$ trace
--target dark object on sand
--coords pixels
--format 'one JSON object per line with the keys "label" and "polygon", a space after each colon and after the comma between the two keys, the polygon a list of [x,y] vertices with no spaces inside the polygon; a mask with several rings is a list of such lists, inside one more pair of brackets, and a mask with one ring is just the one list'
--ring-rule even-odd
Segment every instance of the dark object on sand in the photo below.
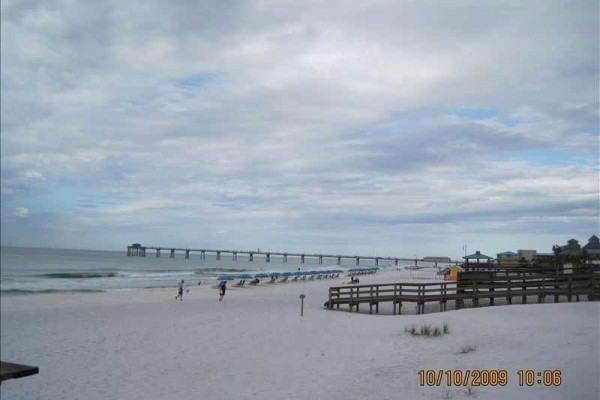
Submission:
{"label": "dark object on sand", "polygon": [[1,361],[0,364],[0,382],[11,379],[15,379],[37,374],[40,372],[38,367],[19,364],[12,363]]}

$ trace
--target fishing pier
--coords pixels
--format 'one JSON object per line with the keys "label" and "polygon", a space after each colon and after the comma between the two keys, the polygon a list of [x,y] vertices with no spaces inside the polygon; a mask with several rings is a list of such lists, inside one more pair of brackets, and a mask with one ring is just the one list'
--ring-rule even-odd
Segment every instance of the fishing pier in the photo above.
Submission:
{"label": "fishing pier", "polygon": [[388,262],[392,262],[397,266],[399,261],[406,262],[414,262],[416,266],[418,262],[426,262],[433,263],[437,266],[437,262],[449,264],[458,264],[461,262],[453,261],[447,257],[433,257],[413,258],[393,257],[350,255],[320,254],[295,253],[272,251],[229,250],[217,249],[200,249],[180,248],[156,246],[143,246],[138,243],[127,246],[127,255],[130,257],[146,257],[146,252],[154,250],[156,257],[160,257],[163,252],[168,253],[170,258],[176,258],[176,253],[183,254],[185,259],[189,259],[191,253],[199,253],[200,259],[205,260],[207,254],[214,254],[217,261],[226,256],[233,261],[237,261],[240,256],[247,257],[248,261],[254,261],[255,256],[264,257],[266,262],[270,262],[273,257],[281,259],[283,263],[287,263],[289,258],[294,258],[299,259],[301,264],[304,264],[307,258],[318,260],[318,264],[323,264],[323,259],[335,260],[338,265],[342,265],[342,260],[354,260],[356,265],[359,266],[361,261],[373,261],[375,266],[379,266],[379,261]]}

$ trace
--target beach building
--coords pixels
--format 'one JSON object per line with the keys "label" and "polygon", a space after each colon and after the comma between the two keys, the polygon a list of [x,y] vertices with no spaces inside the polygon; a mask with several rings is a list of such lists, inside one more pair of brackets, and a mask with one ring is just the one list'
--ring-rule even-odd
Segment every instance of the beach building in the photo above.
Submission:
{"label": "beach building", "polygon": [[595,268],[600,268],[600,240],[596,235],[592,235],[588,240],[588,243],[582,247],[576,239],[572,239],[568,240],[566,245],[553,247],[554,256],[563,267],[565,271],[575,268],[588,266],[592,266]]}
{"label": "beach building", "polygon": [[519,256],[517,253],[510,251],[506,251],[501,253],[497,253],[497,256],[496,261],[499,267],[518,267],[519,265]]}
{"label": "beach building", "polygon": [[596,261],[600,260],[600,240],[596,235],[592,235],[588,240],[588,242],[585,246],[584,245],[582,250],[585,251],[592,260]]}
{"label": "beach building", "polygon": [[561,256],[576,256],[580,255],[582,251],[581,246],[580,246],[578,241],[574,239],[567,240],[567,244],[558,248],[558,254]]}
{"label": "beach building", "polygon": [[520,250],[522,249],[518,250],[518,254],[519,260],[523,260],[529,264],[533,263],[534,262],[536,258],[537,252],[536,250]]}
{"label": "beach building", "polygon": [[537,260],[537,250],[524,250],[520,249],[517,253],[511,251],[507,251],[502,253],[498,253],[496,259],[498,266],[503,267],[523,267],[534,264]]}
{"label": "beach building", "polygon": [[556,266],[556,256],[552,253],[536,253],[535,262],[537,266],[550,268]]}
{"label": "beach building", "polygon": [[560,246],[555,246],[553,250],[557,255],[562,256],[580,256],[584,255],[588,258],[593,260],[596,259],[600,259],[600,239],[596,235],[592,235],[588,240],[588,243],[582,247],[576,239],[572,239],[568,240],[566,245]]}

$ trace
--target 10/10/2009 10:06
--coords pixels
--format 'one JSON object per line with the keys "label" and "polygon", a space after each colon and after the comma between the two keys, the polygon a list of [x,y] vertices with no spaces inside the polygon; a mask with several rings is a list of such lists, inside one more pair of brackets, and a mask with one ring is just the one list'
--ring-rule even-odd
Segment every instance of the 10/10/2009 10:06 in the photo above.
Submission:
{"label": "10/10/2009 10:06", "polygon": [[[505,386],[509,383],[508,370],[423,370],[418,371],[421,386],[440,386],[444,384],[447,386]],[[517,373],[519,386],[532,386],[536,385],[553,386],[560,386],[562,382],[561,370],[545,370],[541,371],[529,370],[519,370]]]}

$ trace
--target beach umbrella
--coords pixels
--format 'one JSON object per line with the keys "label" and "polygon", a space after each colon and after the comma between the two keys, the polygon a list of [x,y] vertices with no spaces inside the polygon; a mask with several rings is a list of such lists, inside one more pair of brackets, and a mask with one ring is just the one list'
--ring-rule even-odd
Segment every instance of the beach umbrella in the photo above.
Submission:
{"label": "beach umbrella", "polygon": [[304,273],[301,271],[296,271],[292,273],[292,275],[297,276],[302,276]]}
{"label": "beach umbrella", "polygon": [[230,281],[235,279],[236,278],[231,275],[222,275],[217,278],[218,281]]}
{"label": "beach umbrella", "polygon": [[293,273],[291,272],[285,272],[281,275],[285,277],[286,276],[288,277],[293,275]]}
{"label": "beach umbrella", "polygon": [[266,273],[258,273],[253,276],[256,278],[266,278],[270,277],[270,275]]}
{"label": "beach umbrella", "polygon": [[247,274],[239,274],[241,275],[237,275],[237,279],[252,279],[253,277],[253,275]]}

